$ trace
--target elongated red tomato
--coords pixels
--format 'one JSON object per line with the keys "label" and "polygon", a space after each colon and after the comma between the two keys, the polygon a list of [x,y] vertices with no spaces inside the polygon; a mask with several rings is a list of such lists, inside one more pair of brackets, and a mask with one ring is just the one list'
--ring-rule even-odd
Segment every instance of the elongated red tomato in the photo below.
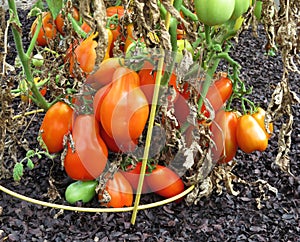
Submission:
{"label": "elongated red tomato", "polygon": [[240,149],[246,153],[250,153],[256,150],[260,151],[264,151],[267,147],[268,143],[268,138],[265,132],[261,127],[259,123],[256,120],[256,119],[249,114],[248,114],[241,116],[238,120],[236,134],[236,135],[238,146]]}
{"label": "elongated red tomato", "polygon": [[232,160],[234,157],[238,148],[237,144],[236,135],[236,130],[238,119],[237,115],[235,112],[219,110],[217,113],[214,121],[211,127],[213,135],[213,141],[215,142],[215,146],[212,150],[213,155],[215,160],[221,163],[226,163]]}
{"label": "elongated red tomato", "polygon": [[88,38],[84,40],[75,48],[74,53],[75,54],[71,53],[72,49],[72,48],[69,49],[67,55],[66,55],[68,60],[69,58],[70,66],[70,71],[71,75],[73,74],[74,70],[73,71],[75,61],[79,62],[79,67],[81,68],[83,72],[88,73],[92,72],[94,68],[96,59],[96,51],[95,49],[97,45],[97,42],[93,39],[97,36],[97,32],[96,34],[91,34]]}
{"label": "elongated red tomato", "polygon": [[113,138],[118,146],[131,140],[133,142],[142,134],[147,120],[148,119],[149,109],[148,103],[146,98],[139,86],[139,77],[137,73],[125,67],[118,67],[113,75],[113,81],[110,89],[103,99],[100,109],[100,119],[102,127],[109,136]]}
{"label": "elongated red tomato", "polygon": [[63,150],[63,139],[66,134],[71,131],[72,127],[72,122],[73,110],[70,106],[63,102],[58,102],[51,107],[47,111],[40,128],[42,138],[44,142],[47,147],[49,153],[55,153],[59,152]]}
{"label": "elongated red tomato", "polygon": [[69,143],[66,156],[64,162],[64,166],[65,170],[69,177],[75,180],[80,180],[84,181],[96,179],[101,174],[105,167],[107,162],[107,157],[108,153],[107,148],[105,144],[101,138],[99,132],[99,125],[94,116],[95,115],[87,114],[76,116],[72,134],[75,147],[75,152],[73,152]]}
{"label": "elongated red tomato", "polygon": [[108,203],[104,203],[100,201],[103,199],[103,194],[101,193],[98,194],[98,198],[102,206],[117,208],[128,206],[132,206],[133,200],[133,191],[131,186],[129,182],[121,173],[122,172],[116,172],[113,178],[108,180],[105,190],[109,193],[111,199]]}
{"label": "elongated red tomato", "polygon": [[[138,191],[137,190],[139,180],[140,176],[141,166],[142,166],[142,162],[138,162],[134,168],[133,165],[129,165],[125,171],[121,171],[121,172],[126,179],[128,180],[132,187],[134,192]],[[146,193],[150,192],[150,189],[148,185],[144,179],[142,190],[142,193]]]}
{"label": "elongated red tomato", "polygon": [[184,184],[180,177],[174,172],[170,169],[164,166],[158,165],[156,167],[149,175],[145,176],[145,180],[151,190],[161,196],[166,197],[164,198],[169,198],[179,194],[184,191]]}
{"label": "elongated red tomato", "polygon": [[[232,92],[232,82],[229,78],[225,77],[221,77],[221,78],[215,81],[210,87],[206,96],[207,100],[208,100],[214,110],[214,111],[218,111],[229,98],[231,96]],[[210,117],[210,114],[204,104],[201,109],[201,111],[206,117]]]}

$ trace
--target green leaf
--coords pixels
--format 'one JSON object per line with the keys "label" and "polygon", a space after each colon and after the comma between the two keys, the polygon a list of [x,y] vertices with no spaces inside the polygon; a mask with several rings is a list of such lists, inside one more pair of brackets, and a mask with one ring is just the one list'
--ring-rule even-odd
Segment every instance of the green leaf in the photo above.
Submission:
{"label": "green leaf", "polygon": [[28,150],[26,154],[26,157],[29,158],[34,156],[36,152],[33,150]]}
{"label": "green leaf", "polygon": [[53,18],[54,19],[56,19],[57,16],[61,10],[63,6],[63,1],[61,0],[46,0],[47,3]]}
{"label": "green leaf", "polygon": [[27,162],[27,166],[31,171],[34,167],[34,165],[31,159],[28,159]]}
{"label": "green leaf", "polygon": [[20,181],[20,180],[23,175],[23,164],[21,163],[16,163],[13,170],[13,177],[15,181]]}

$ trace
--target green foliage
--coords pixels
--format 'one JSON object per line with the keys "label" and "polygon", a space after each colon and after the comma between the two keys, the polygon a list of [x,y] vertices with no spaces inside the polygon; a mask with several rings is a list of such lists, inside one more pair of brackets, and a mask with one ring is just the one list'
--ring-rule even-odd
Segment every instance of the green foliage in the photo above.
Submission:
{"label": "green foliage", "polygon": [[53,19],[56,19],[57,16],[61,10],[63,6],[63,1],[61,0],[46,0],[48,6],[52,15]]}

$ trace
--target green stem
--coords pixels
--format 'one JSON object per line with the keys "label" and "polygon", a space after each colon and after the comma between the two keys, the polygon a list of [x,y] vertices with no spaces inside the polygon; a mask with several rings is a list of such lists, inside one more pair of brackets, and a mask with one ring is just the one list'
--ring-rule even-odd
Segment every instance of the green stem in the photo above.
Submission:
{"label": "green stem", "polygon": [[[12,31],[12,32],[16,46],[17,52],[21,62],[26,78],[26,79],[33,94],[35,98],[33,100],[37,105],[45,110],[49,109],[49,104],[41,94],[38,89],[34,82],[34,79],[31,71],[30,62],[30,58],[25,52],[23,46],[23,44],[20,33],[14,24],[11,25]],[[14,0],[10,0],[8,1],[9,7],[13,15],[13,20],[15,21],[16,25],[20,26],[21,25],[19,21],[18,14],[16,8],[15,2]]]}
{"label": "green stem", "polygon": [[78,22],[74,19],[71,13],[68,13],[67,16],[69,20],[72,24],[72,26],[76,33],[81,37],[85,39],[87,37],[87,33],[86,32],[82,30],[81,26],[79,26]]}
{"label": "green stem", "polygon": [[31,56],[32,51],[33,52],[35,45],[36,42],[41,28],[42,28],[42,14],[41,14],[37,16],[38,19],[34,34],[31,39],[30,44],[26,52],[26,54],[28,57]]}
{"label": "green stem", "polygon": [[180,10],[181,8],[181,10],[184,15],[185,16],[192,20],[193,21],[198,21],[198,19],[197,15],[193,13],[187,8],[183,5],[182,4]]}
{"label": "green stem", "polygon": [[207,25],[205,25],[205,35],[206,41],[208,48],[210,47],[212,42],[211,37],[210,33],[211,35],[211,27]]}
{"label": "green stem", "polygon": [[202,111],[201,110],[202,104],[203,106],[203,101],[206,96],[210,86],[212,83],[214,73],[215,73],[220,61],[220,59],[215,59],[213,58],[212,60],[213,64],[207,71],[205,80],[203,84],[198,102],[198,112]]}

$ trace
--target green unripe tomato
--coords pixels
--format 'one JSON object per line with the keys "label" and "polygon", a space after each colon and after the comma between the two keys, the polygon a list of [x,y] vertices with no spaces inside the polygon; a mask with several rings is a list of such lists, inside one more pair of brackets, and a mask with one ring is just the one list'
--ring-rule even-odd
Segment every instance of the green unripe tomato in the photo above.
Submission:
{"label": "green unripe tomato", "polygon": [[194,0],[195,8],[198,19],[203,23],[209,26],[221,25],[222,24],[229,20],[234,10],[235,4],[235,0]]}
{"label": "green unripe tomato", "polygon": [[39,53],[38,53],[34,55],[32,59],[32,62],[34,66],[39,67],[43,65],[44,61],[44,60],[43,56]]}
{"label": "green unripe tomato", "polygon": [[250,1],[248,0],[235,0],[235,5],[233,13],[231,17],[231,19],[235,20],[236,19],[237,19],[248,10],[250,5]]}
{"label": "green unripe tomato", "polygon": [[98,184],[98,182],[94,180],[90,181],[77,181],[73,183],[68,186],[65,192],[65,197],[67,202],[71,204],[73,204],[77,202],[77,201],[81,201],[84,203],[86,203],[92,200],[95,195],[96,194],[95,189]]}

